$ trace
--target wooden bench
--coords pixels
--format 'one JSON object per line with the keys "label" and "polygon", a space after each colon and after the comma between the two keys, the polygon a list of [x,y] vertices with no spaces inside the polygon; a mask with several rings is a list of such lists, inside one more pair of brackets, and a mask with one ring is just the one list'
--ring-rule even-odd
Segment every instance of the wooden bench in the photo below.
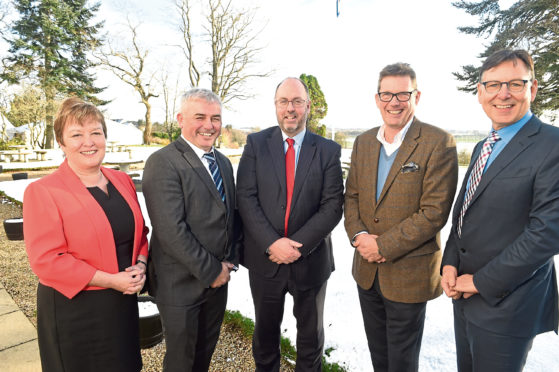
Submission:
{"label": "wooden bench", "polygon": [[121,171],[128,173],[130,169],[129,170],[130,165],[143,163],[143,160],[123,160],[121,161],[109,161],[105,162],[105,164],[116,165],[118,165]]}
{"label": "wooden bench", "polygon": [[350,162],[343,161],[341,165],[342,169],[343,177],[344,179],[347,178],[348,173],[350,168]]}
{"label": "wooden bench", "polygon": [[15,161],[14,160],[17,155],[19,161],[27,162],[27,155],[33,154],[31,153],[33,152],[24,150],[22,151],[11,150],[7,150],[1,152],[5,162]]}
{"label": "wooden bench", "polygon": [[132,159],[132,149],[127,147],[127,148],[124,149],[125,152],[128,152],[129,159]]}
{"label": "wooden bench", "polygon": [[46,150],[32,150],[35,152],[36,156],[36,160],[40,161],[44,161],[46,160],[46,156],[47,152]]}

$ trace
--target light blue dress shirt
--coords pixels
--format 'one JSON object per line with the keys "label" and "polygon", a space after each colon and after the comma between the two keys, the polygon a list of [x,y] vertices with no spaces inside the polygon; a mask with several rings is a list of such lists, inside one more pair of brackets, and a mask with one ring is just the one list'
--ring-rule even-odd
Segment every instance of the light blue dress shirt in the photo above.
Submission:
{"label": "light blue dress shirt", "polygon": [[[483,172],[484,174],[491,164],[497,157],[500,153],[525,124],[531,119],[533,115],[530,109],[520,120],[515,123],[500,129],[497,132],[501,139],[494,144],[493,149],[486,163]],[[468,190],[470,186],[470,176],[467,183],[466,190]],[[465,193],[464,197],[467,195]]]}
{"label": "light blue dress shirt", "polygon": [[497,130],[497,134],[502,138],[494,144],[493,149],[489,157],[485,166],[484,171],[485,172],[491,164],[505,147],[527,122],[531,119],[533,115],[530,109],[519,121],[513,124]]}
{"label": "light blue dress shirt", "polygon": [[301,147],[306,133],[306,128],[299,133],[295,136],[294,137],[290,137],[287,135],[282,131],[283,142],[284,148],[284,154],[286,153],[288,148],[288,144],[286,140],[287,138],[291,138],[294,140],[295,162],[295,174],[296,172],[297,166]]}

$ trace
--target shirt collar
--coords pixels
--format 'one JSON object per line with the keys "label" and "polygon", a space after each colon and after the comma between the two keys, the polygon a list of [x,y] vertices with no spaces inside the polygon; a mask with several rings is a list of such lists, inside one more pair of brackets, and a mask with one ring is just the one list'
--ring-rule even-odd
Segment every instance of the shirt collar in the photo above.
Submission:
{"label": "shirt collar", "polygon": [[[189,141],[181,134],[181,139],[182,137],[185,141],[192,149],[200,159],[203,159],[203,155],[206,153],[207,153],[205,150],[201,149]],[[214,152],[214,148],[213,145],[211,149],[209,152],[212,153]]]}
{"label": "shirt collar", "polygon": [[304,139],[304,137],[306,133],[306,128],[304,128],[301,132],[296,135],[292,137],[290,137],[282,131],[281,130],[283,141],[284,142],[285,142],[287,138],[292,138],[294,141],[296,145],[301,146]]}
{"label": "shirt collar", "polygon": [[404,139],[406,134],[414,119],[413,116],[406,125],[396,134],[392,143],[388,143],[385,139],[384,132],[385,134],[385,124],[382,125],[377,133],[377,140],[382,144],[387,155],[390,156],[394,152],[399,149]]}
{"label": "shirt collar", "polygon": [[496,131],[499,135],[503,142],[507,142],[514,137],[523,126],[532,118],[533,114],[530,109],[520,120],[513,124],[504,127]]}

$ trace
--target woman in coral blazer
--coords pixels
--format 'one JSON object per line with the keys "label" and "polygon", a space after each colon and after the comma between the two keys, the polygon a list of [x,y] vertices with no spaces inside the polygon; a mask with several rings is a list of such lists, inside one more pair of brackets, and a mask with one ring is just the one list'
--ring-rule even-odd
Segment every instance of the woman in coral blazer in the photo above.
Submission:
{"label": "woman in coral blazer", "polygon": [[97,108],[76,98],[64,100],[55,121],[56,138],[66,158],[57,171],[29,185],[25,191],[23,208],[25,244],[31,266],[39,279],[37,303],[37,326],[42,367],[44,371],[140,371],[142,366],[139,344],[137,293],[144,284],[148,251],[147,232],[138,202],[133,182],[125,173],[101,167],[105,152],[106,128],[103,117]]}

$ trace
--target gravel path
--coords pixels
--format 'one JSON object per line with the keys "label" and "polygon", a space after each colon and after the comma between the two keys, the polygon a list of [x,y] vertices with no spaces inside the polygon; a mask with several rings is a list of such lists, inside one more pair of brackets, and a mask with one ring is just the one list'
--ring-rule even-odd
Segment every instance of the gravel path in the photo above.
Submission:
{"label": "gravel path", "polygon": [[[36,327],[36,296],[37,278],[31,270],[27,258],[23,241],[9,241],[2,226],[0,233],[0,280],[9,294],[28,318]],[[222,328],[219,341],[212,360],[210,371],[221,372],[255,371],[254,364],[251,353],[251,340],[224,323]],[[162,370],[162,362],[165,350],[165,343],[163,342],[153,348],[142,350],[142,355],[144,367],[141,371],[157,372]],[[21,208],[5,199],[0,197],[0,222],[7,218],[21,217]],[[30,172],[30,177],[41,176],[49,172]],[[9,174],[1,174],[0,180],[12,179]],[[292,366],[282,366],[281,371],[293,371]]]}

